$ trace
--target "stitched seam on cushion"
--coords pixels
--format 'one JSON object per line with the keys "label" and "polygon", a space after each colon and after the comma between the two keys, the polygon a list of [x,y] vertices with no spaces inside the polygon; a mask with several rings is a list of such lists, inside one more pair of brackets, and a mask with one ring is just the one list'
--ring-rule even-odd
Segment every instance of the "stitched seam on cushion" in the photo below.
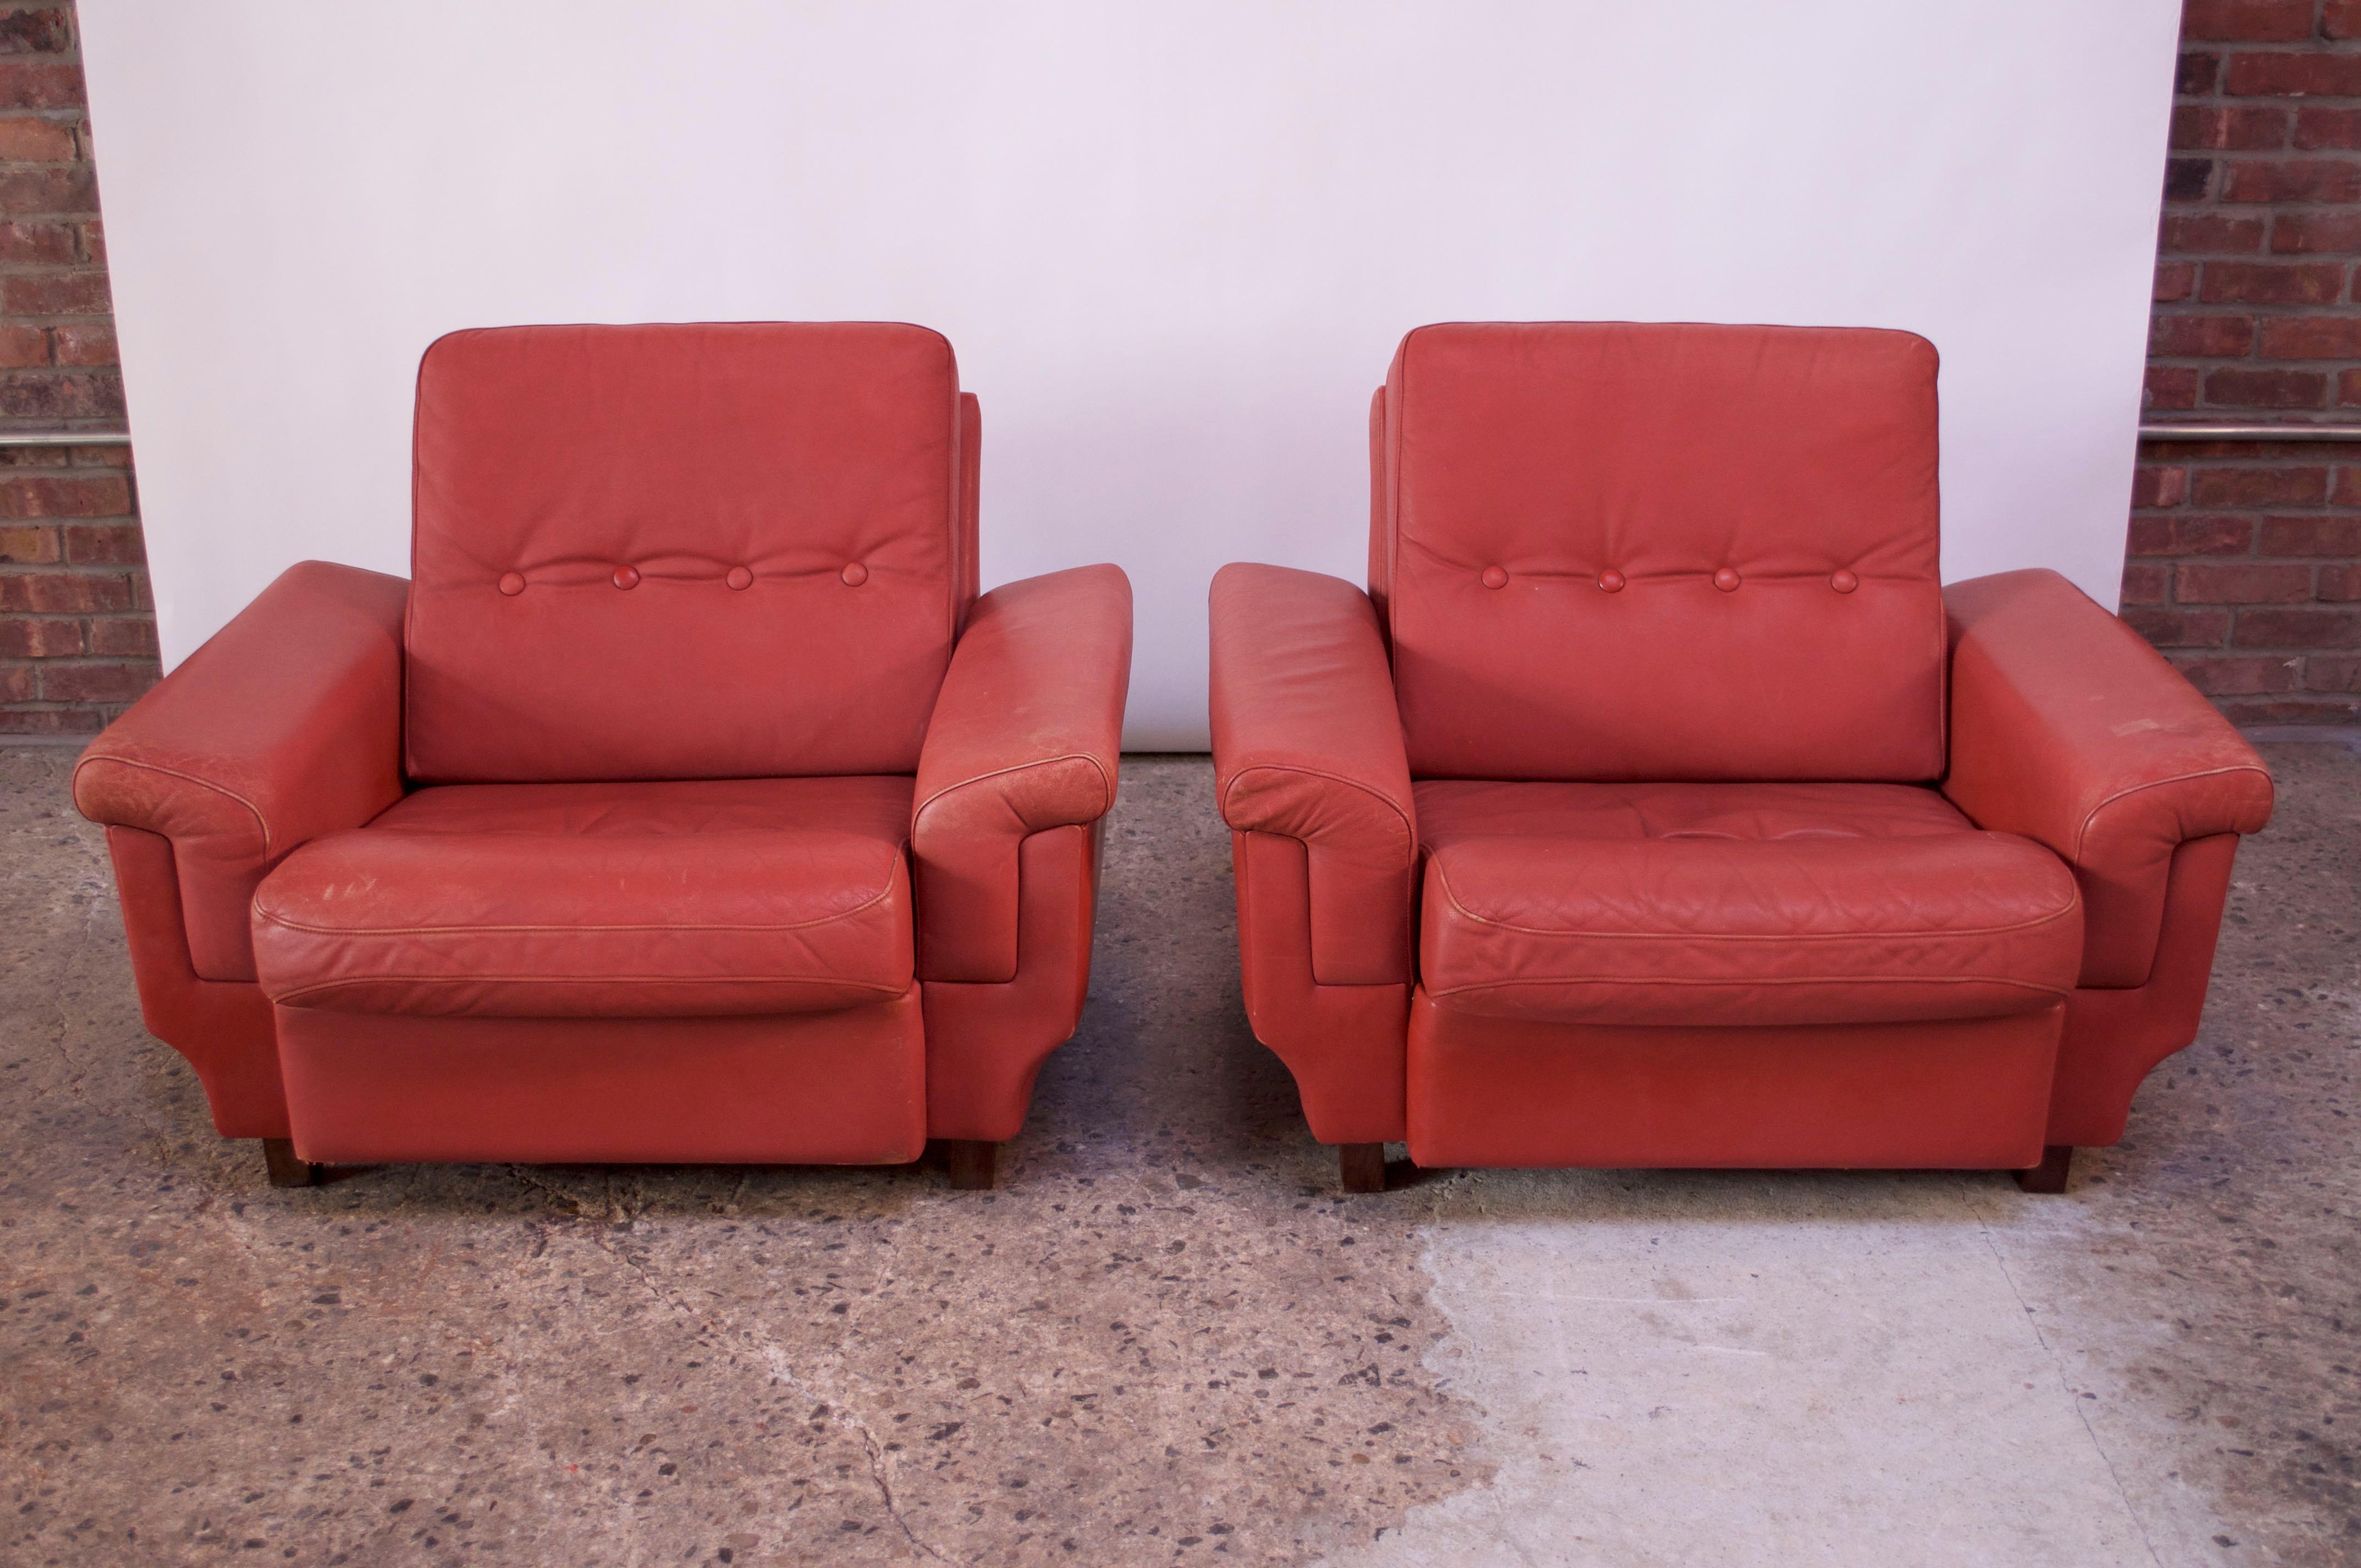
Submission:
{"label": "stitched seam on cushion", "polygon": [[[950,430],[947,452],[950,496],[947,515],[947,558],[950,565],[945,608],[947,640],[946,669],[961,638],[960,598],[963,576],[962,543],[966,459],[962,390],[959,383],[954,353],[952,359]],[[946,338],[943,343],[948,353],[951,348]]]}
{"label": "stitched seam on cushion", "polygon": [[[533,925],[478,925],[387,927],[324,926],[295,921],[264,906],[258,892],[251,906],[252,915],[286,928],[313,934],[336,936],[401,935],[453,935],[480,933],[544,932],[720,931],[783,931],[807,929],[851,918],[889,898],[893,890],[890,865],[887,882],[880,890],[855,906],[835,914],[782,925],[677,924],[592,925],[566,924]],[[903,851],[898,845],[895,853],[897,860]]]}
{"label": "stitched seam on cushion", "polygon": [[1396,800],[1374,786],[1339,773],[1287,763],[1258,763],[1244,768],[1233,776],[1224,793],[1222,814],[1225,824],[1240,830],[1270,832],[1309,844],[1312,840],[1304,837],[1270,828],[1240,826],[1229,817],[1230,796],[1247,774],[1267,771],[1322,779],[1359,791],[1387,806],[1400,823],[1408,846],[1408,864],[1414,871],[1418,846],[1409,816]]}
{"label": "stitched seam on cushion", "polygon": [[253,915],[285,928],[313,934],[337,936],[447,935],[537,932],[757,931],[771,932],[807,929],[845,920],[866,911],[891,896],[891,883],[857,905],[839,913],[805,921],[778,925],[691,924],[660,923],[613,925],[550,924],[546,925],[471,925],[390,927],[323,926],[295,921],[264,907],[258,898],[253,906]]}
{"label": "stitched seam on cushion", "polygon": [[1398,425],[1392,398],[1388,396],[1388,448],[1384,466],[1387,478],[1386,536],[1388,608],[1382,632],[1389,676],[1399,679],[1395,660],[1395,617],[1400,599],[1400,548],[1401,536],[1401,452],[1406,441],[1411,371],[1410,343],[1423,328],[1412,328],[1400,346],[1402,406]]}
{"label": "stitched seam on cushion", "polygon": [[[110,764],[147,771],[180,779],[233,800],[245,806],[254,817],[263,839],[263,854],[268,857],[271,850],[272,839],[267,817],[252,801],[232,790],[188,773],[158,764],[111,755],[82,758],[73,772],[76,779],[82,768],[98,764]],[[70,794],[73,783],[70,779]]]}
{"label": "stitched seam on cushion", "polygon": [[274,1003],[284,1004],[294,1000],[341,989],[391,983],[425,985],[511,984],[653,985],[813,984],[875,992],[891,996],[906,995],[915,981],[898,986],[817,975],[602,976],[521,974],[488,974],[458,976],[388,973],[317,982],[273,996]]}
{"label": "stitched seam on cushion", "polygon": [[[1098,775],[1102,787],[1102,804],[1086,822],[1095,820],[1112,808],[1115,788],[1095,757],[1084,752],[1070,752],[1052,757],[1035,759],[973,776],[938,790],[917,806],[913,813],[913,834],[917,834],[918,822],[930,808],[954,793],[994,779],[1036,768],[1048,767],[1076,761],[1087,762]],[[1078,826],[1085,824],[1060,822],[1047,826]],[[1028,828],[1025,836],[1040,829]]]}
{"label": "stitched seam on cushion", "polygon": [[2081,904],[2079,890],[2067,905],[2053,914],[2007,925],[1978,927],[1953,927],[1912,931],[1886,931],[1869,929],[1837,933],[1754,934],[1671,931],[1608,931],[1566,927],[1533,927],[1491,919],[1466,908],[1450,886],[1447,869],[1436,861],[1436,877],[1452,906],[1469,920],[1496,928],[1537,936],[1592,939],[1806,942],[1860,940],[1918,940],[1999,935],[2033,929],[2078,913]]}
{"label": "stitched seam on cushion", "polygon": [[1588,984],[1627,986],[1747,986],[1871,985],[1999,985],[2064,997],[2073,990],[2004,977],[1900,977],[1886,975],[1852,975],[1761,978],[1692,979],[1673,977],[1656,978],[1597,975],[1574,975],[1477,982],[1439,990],[1428,988],[1429,995],[1441,996],[1521,987]]}
{"label": "stitched seam on cushion", "polygon": [[2230,766],[2196,772],[2128,787],[2104,798],[2092,807],[2077,832],[2072,858],[2078,866],[2081,863],[2090,827],[2099,814],[2108,806],[2131,795],[2149,790],[2239,773],[2256,773],[2262,777],[2268,788],[2273,783],[2268,770],[2250,764],[2235,764]]}

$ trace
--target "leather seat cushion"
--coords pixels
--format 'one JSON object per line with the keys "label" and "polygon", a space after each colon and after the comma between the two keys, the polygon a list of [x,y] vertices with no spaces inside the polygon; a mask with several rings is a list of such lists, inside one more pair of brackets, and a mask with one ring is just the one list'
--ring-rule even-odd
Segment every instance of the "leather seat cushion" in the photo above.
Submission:
{"label": "leather seat cushion", "polygon": [[1459,1011],[1566,1024],[1822,1025],[1967,1019],[2051,1007],[2075,986],[2081,940],[2081,912],[2074,878],[2058,857],[2025,838],[1980,831],[1931,789],[1887,784],[1552,784],[1427,781],[1415,786],[1424,865],[1420,974],[1425,994]]}
{"label": "leather seat cushion", "polygon": [[279,1005],[368,1013],[456,1016],[676,1016],[814,1013],[880,1002],[906,993],[913,981],[913,919],[905,848],[913,797],[910,777],[858,776],[670,783],[459,785],[419,790],[358,830],[327,836],[293,853],[260,884],[252,913],[260,984]]}

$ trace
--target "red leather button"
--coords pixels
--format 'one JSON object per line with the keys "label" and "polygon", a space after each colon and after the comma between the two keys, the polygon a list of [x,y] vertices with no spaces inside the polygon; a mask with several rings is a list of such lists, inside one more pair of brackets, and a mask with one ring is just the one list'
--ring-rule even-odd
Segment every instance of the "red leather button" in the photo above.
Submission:
{"label": "red leather button", "polygon": [[1620,572],[1609,567],[1600,574],[1598,580],[1598,587],[1602,590],[1609,593],[1620,592],[1626,586],[1626,579]]}
{"label": "red leather button", "polygon": [[1714,573],[1713,583],[1718,589],[1725,593],[1734,592],[1740,587],[1742,578],[1734,569],[1724,567]]}
{"label": "red leather button", "polygon": [[1509,580],[1509,576],[1503,568],[1498,565],[1489,565],[1483,570],[1480,579],[1484,586],[1492,589],[1498,589],[1503,587]]}
{"label": "red leather button", "polygon": [[1859,579],[1852,571],[1839,568],[1829,578],[1830,587],[1839,593],[1850,594],[1859,587]]}
{"label": "red leather button", "polygon": [[726,575],[725,581],[728,587],[734,590],[742,590],[750,587],[753,579],[753,574],[747,567],[741,565],[732,567]]}
{"label": "red leather button", "polygon": [[626,565],[618,567],[611,575],[611,580],[617,588],[626,590],[635,587],[641,580],[641,575],[636,568]]}
{"label": "red leather button", "polygon": [[841,579],[847,586],[859,587],[868,580],[869,573],[864,564],[856,561],[849,564],[841,570]]}
{"label": "red leather button", "polygon": [[522,593],[527,584],[522,576],[513,571],[502,575],[498,580],[497,587],[503,596],[513,597]]}

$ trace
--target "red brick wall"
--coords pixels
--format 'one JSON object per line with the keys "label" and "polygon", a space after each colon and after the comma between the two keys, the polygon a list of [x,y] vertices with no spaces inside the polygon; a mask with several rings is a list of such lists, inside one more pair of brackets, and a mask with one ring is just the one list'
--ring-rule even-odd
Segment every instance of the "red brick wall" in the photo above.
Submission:
{"label": "red brick wall", "polygon": [[[2186,0],[2161,227],[2147,391],[2149,419],[2361,422],[2361,0]],[[2123,613],[2234,717],[2259,722],[2352,722],[2361,718],[2361,445],[2284,442],[2196,444],[2145,443],[2134,493]]]}
{"label": "red brick wall", "polygon": [[[121,427],[124,410],[72,6],[0,5],[0,431]],[[120,445],[0,450],[0,737],[92,733],[157,679],[156,646],[128,451]]]}

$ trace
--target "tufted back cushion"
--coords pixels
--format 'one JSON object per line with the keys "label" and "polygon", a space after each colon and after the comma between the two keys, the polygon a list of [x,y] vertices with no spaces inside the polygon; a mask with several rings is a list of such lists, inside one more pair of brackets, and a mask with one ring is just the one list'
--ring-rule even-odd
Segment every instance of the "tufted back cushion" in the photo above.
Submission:
{"label": "tufted back cushion", "polygon": [[1945,623],[1938,571],[1936,352],[1923,338],[1895,331],[1675,324],[1501,323],[1432,325],[1411,333],[1396,356],[1373,436],[1383,499],[1373,520],[1372,588],[1388,620],[1411,771],[1420,777],[1582,780],[1931,780],[1943,771]]}
{"label": "tufted back cushion", "polygon": [[430,346],[420,367],[415,434],[413,565],[406,641],[406,760],[411,776],[429,783],[676,779],[913,772],[972,567],[961,559],[968,499],[961,476],[963,413],[951,347],[933,331],[891,323],[527,326],[454,333]]}

